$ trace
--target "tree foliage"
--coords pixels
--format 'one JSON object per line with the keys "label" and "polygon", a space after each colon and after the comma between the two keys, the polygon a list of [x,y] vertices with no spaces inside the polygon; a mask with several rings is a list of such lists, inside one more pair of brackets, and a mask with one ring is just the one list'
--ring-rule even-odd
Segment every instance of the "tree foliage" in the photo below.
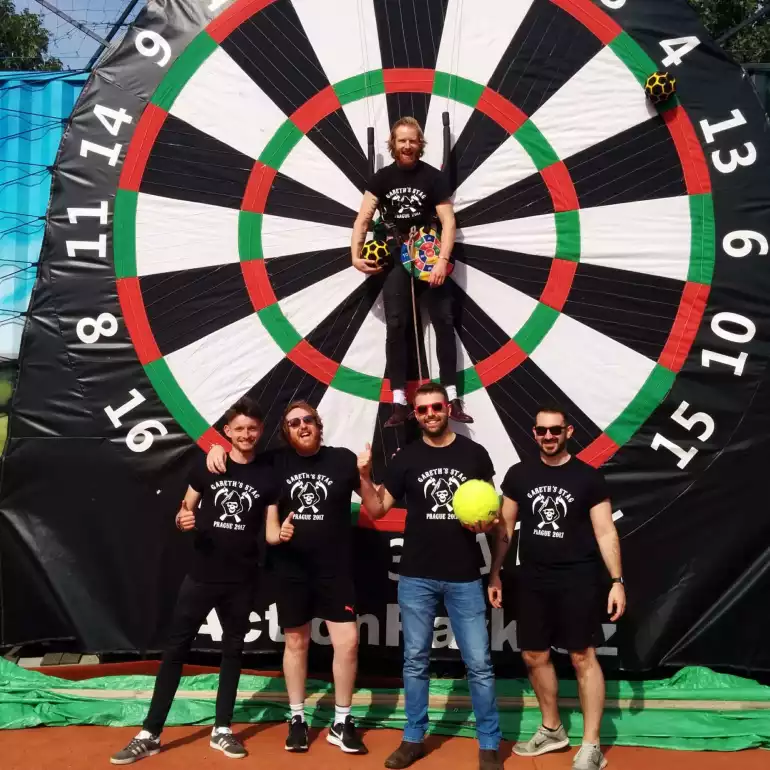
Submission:
{"label": "tree foliage", "polygon": [[[766,3],[759,0],[689,0],[690,4],[695,8],[711,35],[716,39],[752,15]],[[733,58],[741,63],[770,63],[770,16],[762,22],[753,25],[724,43],[723,47]]]}
{"label": "tree foliage", "polygon": [[62,62],[57,58],[48,55],[48,48],[50,40],[50,32],[43,26],[42,17],[27,10],[16,12],[12,0],[0,0],[0,70],[36,70],[49,71],[62,69]]}

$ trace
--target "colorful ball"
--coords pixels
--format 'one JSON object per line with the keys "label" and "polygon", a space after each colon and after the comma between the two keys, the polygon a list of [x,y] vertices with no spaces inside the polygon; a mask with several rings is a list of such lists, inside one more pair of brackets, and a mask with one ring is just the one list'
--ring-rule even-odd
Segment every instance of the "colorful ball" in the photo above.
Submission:
{"label": "colorful ball", "polygon": [[386,242],[381,240],[369,240],[362,247],[360,255],[363,259],[373,261],[377,267],[384,267],[388,262],[390,258],[390,251]]}
{"label": "colorful ball", "polygon": [[453,496],[452,505],[455,516],[462,522],[466,524],[473,524],[489,522],[496,518],[499,508],[499,499],[498,494],[492,484],[481,480],[472,479],[460,485]]}
{"label": "colorful ball", "polygon": [[[420,228],[414,241],[411,256],[407,244],[402,244],[401,255],[401,260],[404,267],[415,275],[419,280],[429,281],[433,268],[438,262],[441,246],[436,229]],[[451,274],[453,267],[451,260],[447,265],[447,275]]]}
{"label": "colorful ball", "polygon": [[676,79],[667,72],[656,72],[647,79],[645,86],[645,93],[652,103],[656,105],[664,103],[670,99],[676,92]]}

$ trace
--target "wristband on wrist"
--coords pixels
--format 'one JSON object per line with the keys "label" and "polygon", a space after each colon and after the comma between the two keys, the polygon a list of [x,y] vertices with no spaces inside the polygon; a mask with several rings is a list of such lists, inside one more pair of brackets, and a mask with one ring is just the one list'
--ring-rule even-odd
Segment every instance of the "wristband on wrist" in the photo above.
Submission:
{"label": "wristband on wrist", "polygon": [[617,578],[612,578],[611,581],[614,584],[618,584],[625,585],[625,583],[623,577],[615,577]]}

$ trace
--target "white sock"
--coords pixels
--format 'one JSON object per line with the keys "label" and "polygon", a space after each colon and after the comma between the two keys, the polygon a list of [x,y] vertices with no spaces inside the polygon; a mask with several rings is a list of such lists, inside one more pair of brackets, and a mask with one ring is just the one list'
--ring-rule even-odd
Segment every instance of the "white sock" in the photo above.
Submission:
{"label": "white sock", "polygon": [[146,740],[150,739],[158,741],[159,736],[151,734],[149,731],[142,729],[136,736],[137,739]]}
{"label": "white sock", "polygon": [[334,725],[346,722],[345,721],[346,717],[350,715],[351,707],[342,707],[335,704],[335,712]]}
{"label": "white sock", "polygon": [[447,396],[450,402],[458,398],[457,390],[456,386],[446,386]]}
{"label": "white sock", "polygon": [[405,391],[400,389],[393,389],[393,404],[400,404],[406,406],[408,402],[407,403],[406,395]]}
{"label": "white sock", "polygon": [[231,734],[232,732],[231,727],[221,726],[215,726],[212,730],[212,736],[215,736],[219,734]]}
{"label": "white sock", "polygon": [[587,741],[583,741],[581,746],[585,746],[593,748],[599,748],[599,744],[586,742]]}
{"label": "white sock", "polygon": [[306,721],[305,718],[304,702],[298,704],[290,704],[291,716],[292,720],[296,716],[300,716],[303,722]]}

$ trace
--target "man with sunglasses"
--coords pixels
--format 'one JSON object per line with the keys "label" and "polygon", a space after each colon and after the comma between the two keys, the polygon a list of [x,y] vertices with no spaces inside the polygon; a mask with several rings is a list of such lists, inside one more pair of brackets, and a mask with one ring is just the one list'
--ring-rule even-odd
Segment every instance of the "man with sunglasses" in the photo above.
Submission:
{"label": "man with sunglasses", "polygon": [[[335,719],[326,739],[349,754],[367,754],[367,749],[359,735],[350,712],[357,667],[358,633],[354,583],[352,573],[352,525],[350,509],[352,494],[372,485],[370,478],[360,478],[355,454],[348,449],[322,445],[323,423],[316,409],[305,401],[297,401],[287,406],[282,417],[281,430],[287,447],[273,455],[273,469],[281,488],[278,510],[267,521],[266,536],[269,544],[268,563],[275,588],[279,623],[285,634],[283,666],[291,713],[285,749],[292,752],[308,751],[308,731],[305,715],[305,692],[311,621],[316,617],[326,621],[334,652]],[[218,472],[223,452],[218,446],[209,451],[209,468]]]}
{"label": "man with sunglasses", "polygon": [[[429,659],[436,616],[442,603],[446,608],[467,673],[480,748],[479,770],[499,770],[503,767],[498,753],[501,736],[486,620],[486,603],[480,577],[481,555],[475,534],[496,525],[464,527],[454,515],[452,501],[455,490],[469,479],[493,480],[494,468],[487,451],[477,443],[449,430],[450,407],[445,388],[432,382],[419,386],[414,397],[415,413],[423,438],[404,447],[389,464],[382,487],[361,484],[362,502],[371,518],[381,518],[401,499],[405,499],[407,512],[398,590],[398,597],[404,641],[404,678],[406,722],[402,744],[384,762],[387,768],[406,768],[424,755],[423,739],[428,727]],[[358,456],[362,479],[371,474],[371,452]]]}
{"label": "man with sunglasses", "polygon": [[[603,673],[596,655],[596,646],[602,641],[601,624],[604,619],[618,620],[625,611],[626,598],[622,575],[619,539],[613,520],[609,492],[601,472],[569,454],[567,444],[574,431],[565,412],[557,406],[547,406],[537,411],[533,433],[540,450],[539,459],[514,465],[503,480],[502,522],[496,539],[488,589],[491,605],[501,608],[503,592],[500,573],[514,533],[516,518],[520,518],[517,567],[514,577],[518,640],[542,714],[542,724],[529,741],[514,745],[516,755],[532,757],[568,747],[569,740],[558,713],[558,683],[550,655],[551,647],[567,649],[577,676],[584,722],[582,746],[573,760],[573,770],[599,770],[608,764],[600,749],[600,729],[605,693]],[[601,577],[602,559],[613,585],[605,602]]]}

